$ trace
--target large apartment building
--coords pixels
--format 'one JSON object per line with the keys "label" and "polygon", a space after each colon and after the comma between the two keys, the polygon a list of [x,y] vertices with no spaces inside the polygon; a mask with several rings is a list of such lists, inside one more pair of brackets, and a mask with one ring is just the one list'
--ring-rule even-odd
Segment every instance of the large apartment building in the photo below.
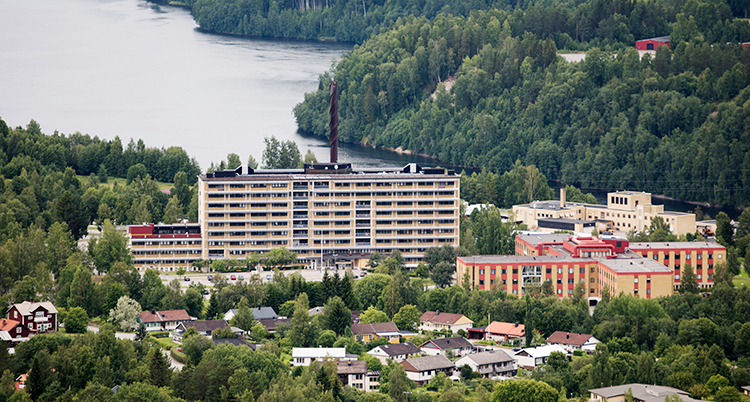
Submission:
{"label": "large apartment building", "polygon": [[576,284],[583,284],[589,300],[600,299],[605,286],[614,294],[624,293],[647,298],[654,298],[671,295],[680,285],[680,261],[683,265],[689,262],[703,261],[698,282],[701,288],[713,287],[713,265],[725,262],[726,248],[714,243],[681,242],[671,243],[629,243],[626,239],[612,238],[578,237],[556,234],[529,234],[516,236],[516,255],[458,257],[457,262],[457,278],[460,285],[466,274],[472,285],[482,289],[488,289],[495,284],[502,285],[509,294],[523,295],[527,285],[540,285],[547,280],[551,281],[557,295],[563,297],[573,295]]}
{"label": "large apartment building", "polygon": [[560,200],[537,201],[527,204],[512,206],[516,221],[525,223],[529,229],[544,229],[550,231],[561,230],[567,230],[590,233],[595,227],[595,222],[606,222],[613,231],[626,232],[633,230],[638,232],[647,230],[656,217],[661,217],[670,228],[672,232],[678,235],[692,233],[696,231],[695,214],[665,211],[663,205],[652,204],[651,193],[627,191],[608,192],[606,205],[600,205],[566,202],[564,187],[561,191]]}
{"label": "large apartment building", "polygon": [[[198,183],[199,207],[198,227],[201,255],[194,255],[195,240],[190,239],[188,256],[205,259],[244,259],[254,252],[263,253],[282,246],[298,254],[299,262],[310,266],[342,266],[363,267],[373,252],[390,255],[395,249],[401,252],[408,266],[417,266],[427,248],[445,245],[458,246],[459,232],[459,176],[454,171],[441,168],[424,168],[412,163],[402,169],[354,171],[350,164],[316,163],[305,165],[304,169],[256,170],[245,168],[201,174]],[[146,253],[144,258],[135,257],[141,268],[164,267],[168,270],[190,266],[190,258],[151,258]],[[145,239],[144,250],[137,249],[139,240],[132,238],[134,252],[160,247],[170,253],[185,240],[167,240]],[[166,263],[174,260],[182,261],[178,264]]]}

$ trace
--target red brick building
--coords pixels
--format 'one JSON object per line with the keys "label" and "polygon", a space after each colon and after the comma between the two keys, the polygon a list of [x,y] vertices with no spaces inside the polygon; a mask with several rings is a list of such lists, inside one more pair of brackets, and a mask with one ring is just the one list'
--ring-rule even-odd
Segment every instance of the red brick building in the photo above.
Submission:
{"label": "red brick building", "polygon": [[14,304],[10,309],[8,315],[9,319],[20,323],[20,327],[15,327],[16,336],[13,338],[19,342],[27,340],[32,336],[36,334],[56,331],[58,329],[57,318],[58,311],[51,302],[42,302],[26,301],[22,303]]}

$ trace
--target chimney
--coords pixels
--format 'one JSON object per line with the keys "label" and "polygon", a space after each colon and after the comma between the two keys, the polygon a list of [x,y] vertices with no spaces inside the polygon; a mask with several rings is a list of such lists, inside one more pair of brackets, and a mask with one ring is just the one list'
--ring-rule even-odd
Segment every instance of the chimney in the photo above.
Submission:
{"label": "chimney", "polygon": [[436,314],[434,315],[439,315],[440,313],[440,311],[438,310],[436,310]]}
{"label": "chimney", "polygon": [[330,110],[330,163],[337,164],[338,142],[338,85],[336,81],[332,81],[329,85],[330,95],[329,94]]}
{"label": "chimney", "polygon": [[519,325],[519,323],[517,322],[515,322],[515,327],[518,327]]}
{"label": "chimney", "polygon": [[560,190],[560,206],[561,208],[565,208],[566,206],[566,198],[565,187],[563,186]]}

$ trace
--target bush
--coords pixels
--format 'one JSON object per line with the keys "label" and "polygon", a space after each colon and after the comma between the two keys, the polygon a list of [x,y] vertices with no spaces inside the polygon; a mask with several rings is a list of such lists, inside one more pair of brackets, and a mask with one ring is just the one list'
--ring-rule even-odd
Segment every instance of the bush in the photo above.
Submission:
{"label": "bush", "polygon": [[168,332],[161,331],[159,332],[151,332],[150,335],[155,338],[164,338],[169,337],[170,333]]}
{"label": "bush", "polygon": [[585,352],[581,350],[575,350],[573,353],[574,356],[584,356],[585,354]]}
{"label": "bush", "polygon": [[176,361],[183,364],[186,364],[187,360],[187,356],[183,353],[179,351],[178,352],[178,347],[172,347],[171,350],[171,354],[172,358]]}

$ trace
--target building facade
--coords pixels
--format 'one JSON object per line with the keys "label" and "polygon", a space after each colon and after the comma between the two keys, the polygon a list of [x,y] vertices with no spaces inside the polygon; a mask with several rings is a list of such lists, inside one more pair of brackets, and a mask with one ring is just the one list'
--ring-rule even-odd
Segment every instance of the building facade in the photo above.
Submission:
{"label": "building facade", "polygon": [[389,254],[398,249],[409,266],[415,266],[421,261],[426,248],[445,245],[458,246],[459,226],[459,176],[450,170],[422,168],[412,163],[401,170],[354,171],[349,164],[321,164],[306,164],[304,169],[270,170],[225,171],[200,175],[198,183],[200,228],[203,235],[203,259],[244,258],[255,252],[267,252],[274,248],[285,247],[296,253],[301,261],[315,266],[323,259],[324,265],[364,266],[371,253]]}
{"label": "building facade", "polygon": [[610,223],[614,231],[628,232],[632,230],[640,232],[648,229],[655,218],[660,217],[670,228],[673,233],[677,235],[691,233],[696,231],[695,215],[691,213],[685,213],[665,211],[663,205],[652,204],[651,193],[627,191],[608,192],[606,205],[575,203],[568,203],[565,198],[565,192],[562,188],[560,200],[536,201],[529,204],[516,205],[512,208],[516,220],[525,224],[530,229],[545,228],[551,232],[561,228],[556,225],[548,225],[555,222],[568,223],[582,221],[580,225],[573,225],[570,230],[581,231],[584,227],[588,234],[594,227],[584,225],[583,222],[590,222],[603,221]]}
{"label": "building facade", "polygon": [[154,268],[170,271],[182,268],[193,270],[192,263],[197,260],[244,259],[254,252],[262,253],[282,246],[296,253],[300,262],[310,267],[326,266],[364,267],[372,252],[389,254],[396,250],[401,251],[407,266],[414,267],[420,262],[426,249],[445,245],[458,246],[459,230],[459,176],[452,170],[421,167],[412,163],[401,169],[354,171],[350,164],[307,163],[303,169],[271,170],[255,170],[241,167],[236,170],[201,174],[198,181],[199,211],[198,224],[132,226],[130,232],[135,264],[139,269]]}
{"label": "building facade", "polygon": [[43,302],[26,301],[13,305],[8,312],[8,316],[9,320],[17,321],[21,324],[14,327],[13,341],[16,343],[27,340],[34,335],[42,333],[57,331],[58,327],[57,318],[58,311],[51,302]]}
{"label": "building facade", "polygon": [[648,298],[654,298],[671,295],[679,285],[680,271],[685,261],[702,261],[699,283],[704,288],[713,287],[713,270],[715,264],[725,263],[726,251],[723,246],[712,243],[679,242],[671,243],[630,243],[624,239],[567,236],[564,240],[557,234],[543,235],[536,234],[516,236],[516,252],[523,255],[458,257],[457,262],[457,281],[461,285],[467,273],[472,285],[486,290],[496,284],[505,288],[509,294],[523,295],[526,287],[537,288],[549,280],[559,298],[572,296],[577,284],[581,284],[589,299],[599,299],[606,288],[613,294],[623,293]]}

